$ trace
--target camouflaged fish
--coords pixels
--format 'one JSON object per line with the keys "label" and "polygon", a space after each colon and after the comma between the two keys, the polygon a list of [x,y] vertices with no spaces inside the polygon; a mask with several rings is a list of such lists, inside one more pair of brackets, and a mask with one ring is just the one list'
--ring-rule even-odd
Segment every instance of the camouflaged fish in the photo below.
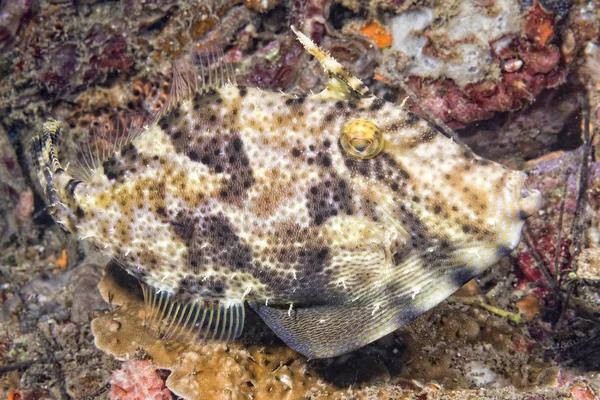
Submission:
{"label": "camouflaged fish", "polygon": [[60,128],[55,120],[45,124],[43,137],[33,141],[40,163],[39,175],[57,222],[107,253],[143,284],[145,297],[162,338],[232,339],[240,335],[244,321],[244,302],[248,303],[287,345],[310,358],[332,357],[357,349],[393,331],[433,307],[517,246],[525,219],[540,210],[541,194],[524,188],[525,175],[484,159],[439,133],[434,126],[414,114],[370,94],[367,88],[308,38],[293,29],[306,49],[321,63],[329,77],[328,87],[316,95],[302,96],[235,86],[230,81],[231,71],[225,67],[209,71],[201,58],[192,56],[175,64],[171,103],[148,126],[129,134],[122,145],[85,174],[75,174],[60,166],[55,145]]}

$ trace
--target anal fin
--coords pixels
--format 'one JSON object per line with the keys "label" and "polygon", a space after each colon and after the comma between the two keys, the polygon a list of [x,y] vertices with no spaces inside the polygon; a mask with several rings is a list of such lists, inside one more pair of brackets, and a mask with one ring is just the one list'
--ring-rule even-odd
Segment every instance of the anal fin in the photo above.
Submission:
{"label": "anal fin", "polygon": [[211,340],[228,341],[238,338],[242,333],[245,317],[244,302],[227,304],[219,301],[198,299],[184,300],[178,299],[170,293],[160,292],[148,285],[142,284],[142,289],[146,306],[150,311],[145,320],[147,325],[160,339],[186,341],[187,342]]}
{"label": "anal fin", "polygon": [[292,308],[272,306],[256,303],[250,304],[271,329],[289,346],[310,359],[332,357],[344,354],[370,343],[397,329],[420,313],[412,310],[409,303],[405,308],[387,307],[381,308],[374,304],[366,305],[362,304],[321,305]]}

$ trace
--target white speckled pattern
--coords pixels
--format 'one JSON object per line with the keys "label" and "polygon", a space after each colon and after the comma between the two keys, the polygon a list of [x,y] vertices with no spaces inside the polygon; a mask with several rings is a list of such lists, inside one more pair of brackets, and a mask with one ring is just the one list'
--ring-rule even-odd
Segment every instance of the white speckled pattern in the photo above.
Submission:
{"label": "white speckled pattern", "polygon": [[[387,334],[443,300],[464,283],[494,263],[517,245],[524,220],[520,217],[524,174],[483,159],[443,136],[424,119],[372,96],[357,78],[349,76],[340,65],[304,38],[303,45],[322,62],[331,77],[331,85],[321,94],[305,97],[224,85],[174,105],[134,139],[111,156],[90,177],[75,185],[74,177],[53,166],[47,149],[52,147],[51,133],[43,135],[41,180],[44,187],[54,187],[62,203],[56,204],[56,215],[64,225],[115,258],[143,282],[186,302],[200,299],[235,305],[247,300],[286,343],[311,358],[340,355]],[[345,126],[359,119],[369,121],[384,135],[383,150],[371,159],[357,159],[343,150],[339,140]],[[527,202],[527,216],[536,211],[540,199]]]}

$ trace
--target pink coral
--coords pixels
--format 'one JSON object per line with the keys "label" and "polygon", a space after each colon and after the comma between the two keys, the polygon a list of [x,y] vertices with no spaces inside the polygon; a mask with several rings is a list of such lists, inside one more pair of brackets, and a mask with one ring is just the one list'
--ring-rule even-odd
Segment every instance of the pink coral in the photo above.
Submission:
{"label": "pink coral", "polygon": [[111,392],[108,399],[115,400],[171,400],[172,396],[169,390],[165,388],[164,381],[160,378],[155,369],[147,359],[140,361],[131,361],[124,363],[120,369],[113,372],[111,383]]}

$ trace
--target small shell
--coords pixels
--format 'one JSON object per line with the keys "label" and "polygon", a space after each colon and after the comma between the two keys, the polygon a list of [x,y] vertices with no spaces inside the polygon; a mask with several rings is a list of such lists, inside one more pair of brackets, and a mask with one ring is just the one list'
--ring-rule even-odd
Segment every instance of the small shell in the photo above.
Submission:
{"label": "small shell", "polygon": [[521,69],[523,65],[524,64],[522,60],[518,59],[511,59],[504,61],[504,62],[502,66],[503,71],[510,73],[516,72],[517,71]]}
{"label": "small shell", "polygon": [[561,46],[561,50],[562,54],[566,57],[573,55],[573,53],[576,47],[576,41],[575,36],[572,30],[568,29],[565,34],[563,40],[563,42]]}
{"label": "small shell", "polygon": [[340,140],[341,146],[347,153],[356,158],[361,159],[369,159],[374,157],[383,149],[384,141],[382,134],[376,125],[371,120],[355,120],[344,126]]}

